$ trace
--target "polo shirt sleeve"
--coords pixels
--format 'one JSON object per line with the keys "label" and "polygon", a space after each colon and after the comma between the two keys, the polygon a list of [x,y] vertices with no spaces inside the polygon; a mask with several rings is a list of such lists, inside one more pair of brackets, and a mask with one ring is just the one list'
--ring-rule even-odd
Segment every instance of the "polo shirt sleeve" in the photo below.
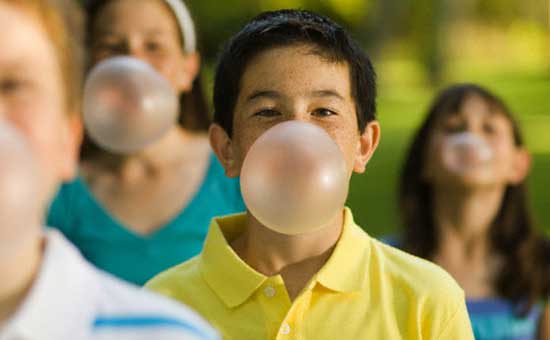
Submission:
{"label": "polo shirt sleeve", "polygon": [[465,303],[459,303],[455,308],[450,317],[442,326],[441,333],[433,339],[440,340],[448,339],[450,340],[454,339],[458,340],[467,339],[474,339],[473,332],[471,327],[471,323],[468,315]]}
{"label": "polo shirt sleeve", "polygon": [[432,312],[428,312],[425,316],[424,321],[426,336],[422,338],[437,340],[474,340],[473,332],[467,310],[463,290],[457,287],[448,287],[448,291],[443,290],[433,296],[430,305]]}

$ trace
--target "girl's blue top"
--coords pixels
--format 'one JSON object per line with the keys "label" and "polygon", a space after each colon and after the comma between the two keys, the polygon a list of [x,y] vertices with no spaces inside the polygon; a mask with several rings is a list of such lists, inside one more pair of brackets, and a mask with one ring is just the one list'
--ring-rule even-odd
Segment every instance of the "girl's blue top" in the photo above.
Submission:
{"label": "girl's blue top", "polygon": [[136,234],[116,220],[95,198],[81,177],[62,186],[51,204],[46,223],[50,226],[58,229],[71,241],[76,245],[87,259],[98,267],[127,281],[141,285],[160,272],[193,257],[201,251],[211,219],[216,216],[225,215],[244,211],[245,207],[240,190],[239,180],[227,178],[221,165],[212,153],[209,165],[201,186],[189,203],[170,221],[148,236]]}

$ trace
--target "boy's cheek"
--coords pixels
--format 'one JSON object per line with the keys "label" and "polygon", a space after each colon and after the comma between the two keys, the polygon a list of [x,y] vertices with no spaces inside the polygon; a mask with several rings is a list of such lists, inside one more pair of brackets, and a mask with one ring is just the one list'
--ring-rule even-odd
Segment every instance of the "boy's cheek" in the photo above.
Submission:
{"label": "boy's cheek", "polygon": [[235,147],[236,147],[234,151],[235,155],[235,159],[241,163],[241,165],[253,144],[264,132],[258,129],[249,129],[243,128],[242,130],[238,130],[238,126],[237,129],[233,129],[233,136],[235,143]]}

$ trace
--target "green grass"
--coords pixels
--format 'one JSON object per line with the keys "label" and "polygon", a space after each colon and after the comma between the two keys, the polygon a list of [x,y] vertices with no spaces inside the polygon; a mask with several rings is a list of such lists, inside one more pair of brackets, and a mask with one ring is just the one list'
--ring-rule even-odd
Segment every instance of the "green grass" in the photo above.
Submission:
{"label": "green grass", "polygon": [[[382,136],[381,143],[369,165],[365,174],[353,176],[351,185],[348,204],[354,211],[356,221],[372,235],[376,236],[396,232],[400,227],[396,196],[400,169],[412,134],[423,119],[424,113],[435,91],[424,86],[398,85],[385,84],[382,80],[378,105],[379,119],[382,126]],[[470,72],[449,76],[452,81],[466,81],[480,83],[503,97],[519,120],[529,149],[533,157],[532,171],[528,180],[531,204],[536,222],[546,233],[550,233],[550,77],[543,73],[516,73],[502,72],[495,74],[484,74],[475,69]]]}

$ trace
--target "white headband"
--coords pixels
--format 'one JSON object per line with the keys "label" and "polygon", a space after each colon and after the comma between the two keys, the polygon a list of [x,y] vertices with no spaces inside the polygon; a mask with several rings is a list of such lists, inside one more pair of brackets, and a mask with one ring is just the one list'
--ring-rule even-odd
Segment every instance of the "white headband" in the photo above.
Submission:
{"label": "white headband", "polygon": [[196,51],[196,40],[194,24],[192,20],[191,16],[188,10],[183,1],[179,0],[164,0],[169,6],[173,12],[178,22],[183,39],[184,46],[184,50],[189,53],[192,53]]}

